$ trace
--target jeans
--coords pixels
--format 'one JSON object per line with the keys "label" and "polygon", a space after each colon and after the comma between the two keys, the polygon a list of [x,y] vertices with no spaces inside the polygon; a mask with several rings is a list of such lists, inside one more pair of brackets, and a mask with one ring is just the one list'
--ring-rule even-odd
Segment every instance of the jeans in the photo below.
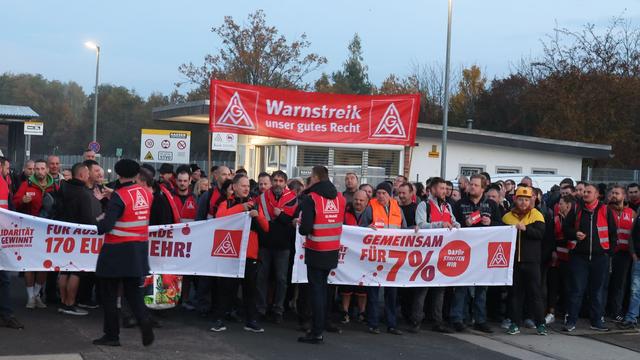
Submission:
{"label": "jeans", "polygon": [[9,273],[5,271],[0,271],[0,317],[8,317],[12,315],[12,310],[10,306],[10,284]]}
{"label": "jeans", "polygon": [[454,288],[454,294],[450,311],[450,323],[462,323],[464,318],[464,313],[467,297],[471,296],[471,290],[474,290],[475,293],[473,297],[473,317],[476,324],[482,324],[486,322],[486,300],[487,286],[476,286],[474,287],[466,286],[464,287],[458,287]]}
{"label": "jeans", "polygon": [[[380,320],[379,311],[379,295],[380,287],[367,287],[367,304],[366,309],[368,326],[371,328],[378,328]],[[384,310],[388,329],[389,328],[397,328],[397,316],[396,312],[397,308],[397,289],[392,287],[384,287]]]}
{"label": "jeans", "polygon": [[312,324],[311,334],[314,336],[321,336],[324,330],[326,318],[328,310],[327,301],[327,292],[328,286],[327,281],[330,270],[320,269],[307,265],[307,274],[309,289],[309,294],[311,306]]}
{"label": "jeans", "polygon": [[260,313],[265,314],[267,309],[267,300],[270,281],[269,283],[271,269],[273,268],[275,281],[275,287],[273,303],[273,313],[282,315],[284,311],[284,304],[287,288],[287,281],[289,262],[289,249],[278,250],[263,248],[259,248],[259,256],[260,262],[258,266],[258,272],[257,276],[258,290],[257,308]]}
{"label": "jeans", "polygon": [[432,293],[433,297],[433,301],[431,304],[431,314],[436,324],[441,324],[443,321],[443,305],[445,289],[444,287],[433,287],[429,288],[415,288],[412,301],[410,318],[411,322],[417,325],[421,323],[424,318],[424,305],[427,294]]}
{"label": "jeans", "polygon": [[608,287],[608,297],[609,311],[610,315],[614,317],[623,314],[623,304],[624,298],[627,288],[629,273],[632,263],[631,253],[625,251],[619,251],[614,254],[611,260],[612,270]]}
{"label": "jeans", "polygon": [[[217,282],[219,278],[215,277],[205,276],[197,276],[198,285],[196,289],[195,300],[195,305],[198,312],[203,313],[208,313],[211,309],[212,302],[214,302],[215,296],[211,294],[214,288],[219,291],[218,287],[222,287]],[[211,301],[208,299],[211,298]]]}
{"label": "jeans", "polygon": [[631,288],[631,292],[628,311],[625,317],[625,321],[636,323],[639,315],[640,317],[640,261],[635,261],[632,265]]}
{"label": "jeans", "polygon": [[217,285],[218,283],[217,295],[216,320],[223,320],[226,314],[232,312],[233,302],[237,296],[238,285],[242,284],[242,297],[245,314],[245,321],[248,323],[257,321],[256,295],[257,261],[252,259],[246,259],[244,279],[230,278],[218,278]]}
{"label": "jeans", "polygon": [[144,304],[142,282],[139,277],[127,277],[125,278],[99,278],[104,316],[104,323],[103,330],[106,337],[112,340],[119,339],[119,312],[117,308],[117,295],[120,282],[122,282],[124,296],[139,324],[143,324],[149,321],[149,315]]}
{"label": "jeans", "polygon": [[606,283],[609,273],[609,256],[605,254],[592,256],[591,261],[586,255],[572,255],[569,262],[570,279],[570,289],[568,303],[568,313],[567,324],[575,325],[577,321],[584,294],[589,286],[591,304],[590,315],[591,325],[602,325],[602,317],[604,314],[606,291]]}

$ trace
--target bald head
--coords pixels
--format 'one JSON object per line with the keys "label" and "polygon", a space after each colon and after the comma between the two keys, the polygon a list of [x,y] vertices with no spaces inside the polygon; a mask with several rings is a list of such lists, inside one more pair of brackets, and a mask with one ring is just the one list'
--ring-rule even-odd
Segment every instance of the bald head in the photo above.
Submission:
{"label": "bald head", "polygon": [[230,170],[227,166],[220,166],[215,170],[214,175],[215,179],[218,185],[219,186],[223,186],[222,185],[225,181],[230,179],[232,178]]}
{"label": "bald head", "polygon": [[353,206],[355,211],[360,212],[364,211],[364,210],[368,204],[369,199],[367,193],[363,190],[359,190],[354,193],[353,198]]}

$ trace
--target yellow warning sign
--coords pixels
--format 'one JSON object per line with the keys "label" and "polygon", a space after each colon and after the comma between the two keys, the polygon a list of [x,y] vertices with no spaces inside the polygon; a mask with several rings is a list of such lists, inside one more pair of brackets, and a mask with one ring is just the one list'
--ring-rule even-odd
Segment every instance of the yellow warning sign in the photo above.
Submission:
{"label": "yellow warning sign", "polygon": [[148,151],[144,158],[144,160],[150,161],[154,160],[154,159],[151,152],[149,151]]}

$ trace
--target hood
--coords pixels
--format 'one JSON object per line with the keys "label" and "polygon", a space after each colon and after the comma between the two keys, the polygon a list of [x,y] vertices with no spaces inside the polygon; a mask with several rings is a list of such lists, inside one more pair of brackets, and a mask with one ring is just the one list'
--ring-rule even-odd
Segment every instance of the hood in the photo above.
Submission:
{"label": "hood", "polygon": [[321,196],[325,198],[332,199],[336,199],[338,192],[334,184],[329,181],[322,181],[313,185],[304,192],[309,193],[314,192]]}
{"label": "hood", "polygon": [[48,188],[54,185],[54,181],[51,175],[47,174],[46,177],[46,184],[44,187],[40,186],[39,182],[36,178],[35,175],[29,176],[29,180],[33,186],[38,188],[43,192]]}

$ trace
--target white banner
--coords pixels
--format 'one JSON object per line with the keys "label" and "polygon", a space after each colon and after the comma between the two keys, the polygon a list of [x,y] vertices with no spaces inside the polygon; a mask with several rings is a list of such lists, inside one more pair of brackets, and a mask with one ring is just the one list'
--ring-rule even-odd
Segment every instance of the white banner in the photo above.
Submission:
{"label": "white banner", "polygon": [[[153,226],[149,227],[149,261],[151,272],[156,274],[201,275],[227,277],[243,277],[251,220],[247,213],[243,213],[216,219],[180,224]],[[0,270],[19,271],[94,271],[98,255],[103,242],[103,236],[99,235],[95,226],[75,224],[39,218],[33,216],[0,209]]]}
{"label": "white banner", "polygon": [[[360,227],[344,226],[341,240],[338,267],[330,272],[328,283],[346,285],[405,287],[469,286],[474,285],[511,285],[516,235],[516,228],[507,226],[457,229],[450,230],[442,229],[421,230],[417,233],[413,230],[380,229],[376,230]],[[307,283],[304,260],[303,237],[298,234],[296,241],[296,252],[292,278],[294,283]]]}

